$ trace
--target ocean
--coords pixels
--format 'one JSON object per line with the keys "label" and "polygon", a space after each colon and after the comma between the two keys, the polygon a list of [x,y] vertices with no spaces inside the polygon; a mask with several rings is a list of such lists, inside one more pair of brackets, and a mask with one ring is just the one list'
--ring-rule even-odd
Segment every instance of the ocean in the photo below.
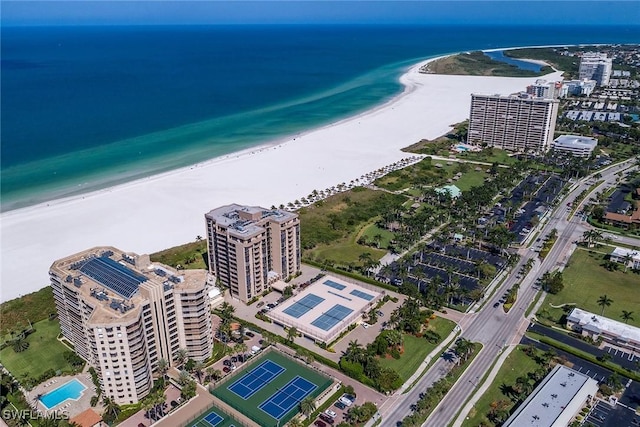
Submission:
{"label": "ocean", "polygon": [[1,28],[1,209],[5,211],[108,186],[201,162],[218,156],[283,139],[344,118],[382,103],[402,92],[399,76],[411,65],[422,59],[454,52],[518,46],[640,42],[640,27],[508,27],[441,26],[421,27],[379,26],[260,26],[8,27]]}

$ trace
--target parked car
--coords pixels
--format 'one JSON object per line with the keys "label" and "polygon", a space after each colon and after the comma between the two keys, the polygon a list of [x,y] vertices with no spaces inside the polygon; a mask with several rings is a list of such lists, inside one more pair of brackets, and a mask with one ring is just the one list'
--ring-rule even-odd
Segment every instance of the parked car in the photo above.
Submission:
{"label": "parked car", "polygon": [[378,310],[376,313],[378,317],[384,317],[384,313],[382,311]]}
{"label": "parked car", "polygon": [[223,368],[223,372],[225,373],[229,373],[231,370],[228,366],[224,366]]}
{"label": "parked car", "polygon": [[493,307],[496,308],[500,306],[500,302],[495,302],[497,303],[494,303]]}
{"label": "parked car", "polygon": [[328,415],[324,413],[321,413],[319,416],[319,418],[326,422],[330,424],[332,424],[334,423],[334,419]]}
{"label": "parked car", "polygon": [[362,326],[366,329],[368,329],[370,325],[367,323],[362,323]]}
{"label": "parked car", "polygon": [[262,301],[261,301],[255,306],[258,308],[262,307],[265,303]]}
{"label": "parked car", "polygon": [[344,395],[340,397],[338,401],[344,405],[348,407],[352,405],[353,404],[353,400],[349,399],[346,395]]}
{"label": "parked car", "polygon": [[339,400],[334,403],[334,406],[340,410],[344,410],[345,409],[347,405],[346,405]]}
{"label": "parked car", "polygon": [[337,415],[338,414],[330,409],[326,409],[324,413],[329,416],[329,417],[334,418],[337,416]]}
{"label": "parked car", "polygon": [[226,366],[231,366],[232,362],[228,359],[227,359],[223,361],[223,365]]}
{"label": "parked car", "polygon": [[256,336],[255,335],[254,333],[250,331],[246,331],[245,334],[247,336],[252,338]]}
{"label": "parked car", "polygon": [[314,423],[315,426],[320,427],[326,427],[326,425],[323,421],[319,420],[316,420]]}

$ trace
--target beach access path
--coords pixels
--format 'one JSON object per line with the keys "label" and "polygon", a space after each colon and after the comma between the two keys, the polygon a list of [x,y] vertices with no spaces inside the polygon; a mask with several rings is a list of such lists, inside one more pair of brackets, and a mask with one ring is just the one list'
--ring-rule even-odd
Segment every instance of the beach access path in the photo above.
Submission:
{"label": "beach access path", "polygon": [[[537,78],[520,78],[421,74],[417,71],[424,61],[412,67],[401,79],[406,88],[402,94],[383,105],[348,119],[281,141],[265,141],[265,146],[207,161],[185,168],[87,194],[2,213],[0,218],[1,254],[2,264],[0,302],[6,301],[37,290],[49,284],[48,269],[55,260],[95,246],[112,245],[128,252],[149,253],[188,242],[205,233],[204,214],[215,207],[232,203],[269,206],[290,202],[322,189],[347,182],[407,157],[401,149],[423,139],[433,139],[451,130],[451,126],[468,118],[472,93],[511,93],[523,90]],[[547,79],[560,79],[560,72],[547,75]]]}

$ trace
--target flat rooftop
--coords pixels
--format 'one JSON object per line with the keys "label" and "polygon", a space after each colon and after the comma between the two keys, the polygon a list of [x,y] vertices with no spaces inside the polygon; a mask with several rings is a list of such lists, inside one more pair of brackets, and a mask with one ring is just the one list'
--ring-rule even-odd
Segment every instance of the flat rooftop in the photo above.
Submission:
{"label": "flat rooftop", "polygon": [[383,295],[382,291],[371,290],[336,277],[327,275],[267,313],[268,317],[288,327],[296,327],[299,331],[312,338],[325,342],[329,342],[375,304]]}
{"label": "flat rooftop", "polygon": [[214,220],[218,224],[227,228],[231,234],[237,235],[241,237],[245,237],[264,232],[265,228],[262,225],[264,220],[274,221],[280,223],[284,223],[297,217],[297,214],[278,209],[270,209],[257,206],[248,206],[236,204],[230,204],[212,210],[205,215],[206,218]]}
{"label": "flat rooftop", "polygon": [[163,264],[150,262],[149,256],[123,252],[115,247],[95,247],[54,262],[49,270],[61,281],[62,285],[73,289],[95,308],[89,320],[93,322],[107,322],[116,320],[120,321],[136,317],[145,299],[139,292],[140,287],[163,287],[165,291],[172,289],[200,288],[206,280],[206,270],[186,270],[179,273],[172,268]]}
{"label": "flat rooftop", "polygon": [[[572,411],[576,407],[579,411],[580,406],[585,402],[588,395],[594,396],[598,389],[597,382],[586,375],[561,365],[555,367],[504,424],[504,427],[521,427],[526,426],[539,427],[566,426],[560,418],[566,410]],[[576,398],[576,405],[570,405]],[[573,412],[569,417],[574,416]]]}
{"label": "flat rooftop", "polygon": [[578,308],[574,308],[566,319],[569,321],[580,324],[584,328],[586,328],[591,331],[604,331],[611,335],[615,335],[619,340],[623,340],[627,342],[631,342],[640,343],[640,328],[636,327],[602,316]]}
{"label": "flat rooftop", "polygon": [[553,141],[554,147],[558,146],[562,147],[571,148],[582,149],[586,148],[591,149],[595,148],[597,145],[597,140],[593,138],[575,135],[561,135]]}

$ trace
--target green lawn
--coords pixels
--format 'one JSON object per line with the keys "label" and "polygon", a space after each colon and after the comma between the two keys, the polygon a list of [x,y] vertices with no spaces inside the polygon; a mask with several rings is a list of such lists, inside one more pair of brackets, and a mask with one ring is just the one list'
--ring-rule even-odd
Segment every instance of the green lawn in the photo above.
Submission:
{"label": "green lawn", "polygon": [[602,312],[602,307],[597,304],[599,297],[605,294],[613,301],[611,305],[605,308],[604,315],[615,320],[621,321],[622,310],[634,311],[633,319],[628,323],[640,327],[640,279],[640,275],[631,272],[623,273],[624,268],[620,266],[619,271],[610,272],[601,265],[604,261],[605,255],[578,248],[571,257],[569,265],[564,271],[563,275],[564,281],[564,289],[556,295],[548,295],[541,309],[547,310],[557,321],[564,312],[560,309],[554,309],[548,304],[559,305],[565,303],[575,303],[577,307],[598,314]]}
{"label": "green lawn", "polygon": [[[297,376],[303,377],[318,387],[309,394],[315,399],[321,394],[332,384],[332,380],[290,359],[275,351],[271,351],[261,357],[259,357],[235,375],[219,384],[212,394],[264,427],[275,427],[279,425],[284,425],[300,411],[296,405],[278,421],[259,408],[262,403],[266,401]],[[270,360],[286,369],[246,399],[244,399],[228,388],[243,377],[250,371],[266,360]]]}
{"label": "green lawn", "polygon": [[12,331],[18,333],[29,326],[29,321],[35,323],[48,318],[49,314],[56,313],[55,303],[53,296],[52,288],[48,286],[38,291],[6,302],[0,305],[0,335],[4,336]]}
{"label": "green lawn", "polygon": [[387,248],[391,240],[395,237],[393,232],[379,227],[375,224],[370,224],[364,228],[361,235],[367,237],[369,242],[374,242],[374,236],[378,235],[382,236],[379,244],[380,248],[385,249]]}
{"label": "green lawn", "polygon": [[456,181],[454,183],[462,192],[470,190],[473,187],[481,186],[488,175],[485,171],[478,171],[472,170],[465,173]]}
{"label": "green lawn", "polygon": [[[397,371],[401,378],[405,381],[409,379],[415,372],[428,354],[436,348],[437,344],[430,343],[424,338],[419,338],[408,334],[404,334],[404,352],[399,359],[389,358],[380,359],[380,364],[384,367],[388,367]],[[447,319],[437,317],[430,321],[430,329],[435,330],[444,339],[448,336],[455,326],[455,323]]]}
{"label": "green lawn", "polygon": [[18,378],[27,373],[32,377],[36,378],[49,369],[60,370],[71,370],[71,366],[67,363],[63,357],[63,353],[69,350],[56,339],[60,331],[58,320],[43,320],[33,325],[36,331],[27,337],[27,341],[30,345],[28,349],[20,353],[16,353],[10,346],[0,351],[0,361],[14,376]]}
{"label": "green lawn", "polygon": [[491,403],[501,400],[508,400],[509,398],[500,391],[502,385],[511,385],[515,383],[516,378],[527,374],[536,370],[538,366],[534,360],[522,351],[523,346],[518,346],[507,358],[498,373],[491,385],[474,406],[464,422],[462,427],[475,427],[481,425],[493,426],[494,424],[486,418],[486,414],[489,412]]}
{"label": "green lawn", "polygon": [[178,264],[184,268],[189,269],[207,269],[206,258],[207,260],[207,251],[206,240],[202,240],[185,244],[164,250],[150,255],[151,261],[158,262],[168,265],[175,268]]}
{"label": "green lawn", "polygon": [[378,249],[372,247],[360,245],[350,239],[342,239],[331,245],[320,245],[311,251],[314,260],[320,262],[326,259],[332,260],[337,264],[346,265],[349,263],[360,265],[363,263],[358,259],[360,255],[367,252],[371,254],[371,259],[378,260],[386,254],[386,250]]}
{"label": "green lawn", "polygon": [[478,152],[467,152],[457,155],[457,157],[468,160],[480,161],[490,163],[496,163],[506,165],[513,165],[519,161],[514,157],[509,156],[510,153],[504,150],[493,148],[488,148]]}

